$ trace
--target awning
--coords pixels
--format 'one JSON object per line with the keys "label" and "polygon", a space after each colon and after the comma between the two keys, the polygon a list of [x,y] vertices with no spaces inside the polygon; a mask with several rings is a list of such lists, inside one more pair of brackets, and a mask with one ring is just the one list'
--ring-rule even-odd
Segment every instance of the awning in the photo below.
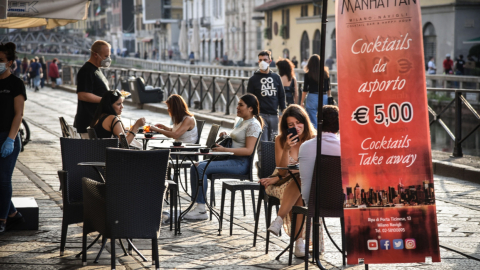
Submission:
{"label": "awning", "polygon": [[472,38],[474,39],[467,40],[462,43],[467,44],[480,44],[480,37],[476,37],[478,38]]}
{"label": "awning", "polygon": [[0,19],[0,28],[27,28],[32,27],[45,26],[49,29],[75,22],[79,20],[86,20],[88,13],[88,7],[90,2],[87,0],[58,0],[40,1],[20,0],[12,1],[0,0],[0,6],[8,4],[7,17],[6,19]]}
{"label": "awning", "polygon": [[141,40],[143,42],[151,42],[153,38],[154,37],[146,37]]}

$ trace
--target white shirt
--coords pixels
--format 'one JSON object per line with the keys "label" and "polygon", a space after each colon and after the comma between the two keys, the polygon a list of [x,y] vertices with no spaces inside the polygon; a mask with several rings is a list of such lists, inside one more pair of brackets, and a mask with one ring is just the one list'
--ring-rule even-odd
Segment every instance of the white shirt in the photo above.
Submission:
{"label": "white shirt", "polygon": [[230,136],[232,139],[232,148],[246,148],[246,137],[254,137],[258,138],[259,135],[262,130],[260,122],[254,117],[253,118],[246,120],[241,119],[236,123],[235,128],[231,131]]}
{"label": "white shirt", "polygon": [[428,64],[428,74],[436,74],[436,67],[434,62],[433,61],[429,61]]}
{"label": "white shirt", "polygon": [[307,67],[308,62],[306,61],[302,61],[301,64],[301,68],[303,69],[306,65]]}
{"label": "white shirt", "polygon": [[195,118],[192,116],[188,116],[187,114],[179,124],[174,124],[172,130],[174,132],[178,129],[186,118],[189,117],[193,118],[195,125],[193,129],[185,131],[180,137],[175,140],[178,141],[185,143],[196,143],[198,139],[198,133]]}
{"label": "white shirt", "polygon": [[[309,198],[315,162],[317,155],[317,139],[316,137],[307,141],[300,146],[299,153],[299,166],[301,182],[301,190],[302,196],[307,206]],[[340,140],[338,135],[336,134],[326,132],[322,132],[322,154],[325,155],[336,156],[340,156]]]}

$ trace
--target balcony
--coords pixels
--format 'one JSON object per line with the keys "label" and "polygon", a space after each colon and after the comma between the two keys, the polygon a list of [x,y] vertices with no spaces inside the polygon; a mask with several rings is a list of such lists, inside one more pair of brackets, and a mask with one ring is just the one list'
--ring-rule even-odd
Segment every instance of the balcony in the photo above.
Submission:
{"label": "balcony", "polygon": [[205,27],[210,28],[211,24],[210,17],[202,17],[201,20],[201,27]]}

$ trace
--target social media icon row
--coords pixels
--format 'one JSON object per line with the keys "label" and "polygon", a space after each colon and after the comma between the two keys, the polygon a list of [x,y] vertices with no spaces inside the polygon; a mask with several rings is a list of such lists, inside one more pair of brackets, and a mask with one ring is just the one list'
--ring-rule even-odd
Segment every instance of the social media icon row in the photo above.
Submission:
{"label": "social media icon row", "polygon": [[[389,240],[380,240],[380,247],[382,250],[386,250],[397,249],[397,250],[404,249],[416,249],[416,243],[415,239],[411,238],[407,239],[406,238],[404,242],[403,239],[394,239],[393,242],[393,246],[391,241]],[[367,241],[368,246],[368,250],[377,250],[379,249],[379,245],[378,240],[374,239]]]}

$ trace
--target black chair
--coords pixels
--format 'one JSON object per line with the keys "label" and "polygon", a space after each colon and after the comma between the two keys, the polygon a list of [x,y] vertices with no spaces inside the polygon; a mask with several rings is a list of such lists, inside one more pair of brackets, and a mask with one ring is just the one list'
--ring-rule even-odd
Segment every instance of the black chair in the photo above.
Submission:
{"label": "black chair", "polygon": [[98,138],[96,133],[95,129],[91,128],[92,127],[87,127],[87,132],[90,140],[91,139],[96,139]]}
{"label": "black chair", "polygon": [[[272,207],[276,206],[277,213],[279,209],[280,200],[274,196],[270,196],[266,194],[264,186],[260,184],[260,189],[258,198],[256,215],[255,220],[254,235],[253,246],[256,247],[256,241],[258,233],[258,226],[260,218],[260,214],[262,201],[264,202],[264,207],[266,222],[266,228],[270,227],[271,219]],[[266,141],[261,143],[262,149],[261,163],[260,178],[264,178],[270,176],[274,172],[276,167],[275,154],[275,142],[270,142]],[[266,249],[265,253],[268,254],[270,233],[267,229],[266,234]]]}
{"label": "black chair", "polygon": [[84,196],[84,215],[82,249],[82,261],[85,266],[87,262],[86,245],[87,233],[98,231],[103,237],[111,239],[111,268],[115,270],[115,240],[124,238],[131,244],[130,239],[152,239],[152,256],[155,263],[155,268],[159,270],[158,245],[157,240],[159,236],[162,210],[165,188],[165,177],[170,150],[139,151],[109,148],[106,152],[106,183],[100,183],[85,177],[82,181]]}
{"label": "black chair", "polygon": [[130,147],[127,139],[125,134],[120,134],[119,137],[120,138],[119,143],[119,147],[125,149],[130,149]]}
{"label": "black chair", "polygon": [[82,177],[87,177],[101,181],[100,176],[93,168],[77,165],[81,162],[105,162],[105,149],[108,147],[118,147],[118,139],[82,140],[70,138],[60,138],[61,153],[62,159],[62,170],[58,171],[63,201],[63,212],[61,236],[60,251],[61,257],[64,253],[68,227],[71,224],[83,222],[83,194],[81,184]]}
{"label": "black chair", "polygon": [[[253,163],[255,154],[261,138],[262,132],[260,132],[259,136],[255,144],[254,150],[249,157],[249,167],[247,175],[233,174],[213,174],[207,177],[211,180],[210,193],[210,205],[215,204],[215,190],[214,188],[215,180],[220,179],[230,179],[247,180],[253,183]],[[242,194],[242,201],[244,213],[244,217],[246,215],[245,204],[245,197],[244,190],[250,190],[253,204],[253,210],[255,214],[254,189],[252,189],[252,185],[248,183],[243,186],[240,184],[227,182],[226,189],[233,191],[240,190]],[[210,220],[212,220],[212,211],[210,211]],[[234,202],[232,201],[231,209],[234,207]],[[232,185],[232,187],[228,187],[228,185]],[[236,196],[233,193],[232,197]],[[258,187],[258,183],[254,183],[257,185]],[[222,189],[222,195],[224,192]],[[223,190],[224,185],[222,185]],[[224,197],[222,201],[223,204]]]}
{"label": "black chair", "polygon": [[151,90],[146,90],[145,87],[145,83],[143,78],[142,77],[138,77],[133,81],[129,81],[130,85],[130,91],[132,94],[132,101],[137,104],[150,103],[158,103],[163,101],[163,99],[164,91],[160,88],[155,88]]}
{"label": "black chair", "polygon": [[[338,250],[342,253],[343,259],[343,263],[345,266],[345,250],[344,211],[343,207],[344,197],[342,183],[341,160],[339,156],[333,156],[321,155],[320,167],[314,169],[308,205],[309,207],[293,206],[292,211],[291,231],[294,232],[296,228],[296,220],[298,213],[307,216],[306,227],[306,234],[305,243],[309,243],[311,220],[314,215],[316,206],[319,208],[319,215],[321,218],[328,217],[340,217],[342,234],[342,250]],[[291,232],[289,254],[289,266],[292,262],[293,244],[295,240],[294,237],[294,233]],[[316,182],[316,175],[319,171],[322,175],[320,184]],[[321,185],[321,191],[318,195],[316,191],[316,185]],[[308,268],[308,256],[305,256],[305,264]]]}
{"label": "black chair", "polygon": [[169,204],[170,206],[170,216],[169,220],[170,226],[170,230],[171,232],[173,226],[172,222],[175,222],[175,235],[177,235],[178,229],[177,217],[178,205],[178,201],[179,197],[177,195],[179,191],[178,186],[179,185],[172,180],[165,180],[168,185],[168,192],[170,200]]}

